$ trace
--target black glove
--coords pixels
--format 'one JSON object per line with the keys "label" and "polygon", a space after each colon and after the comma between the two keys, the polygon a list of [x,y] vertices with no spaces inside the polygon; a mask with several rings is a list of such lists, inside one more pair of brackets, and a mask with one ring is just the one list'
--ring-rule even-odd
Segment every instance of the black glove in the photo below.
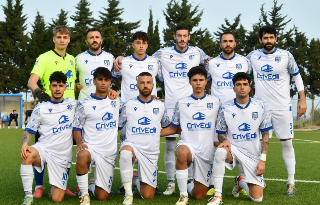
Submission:
{"label": "black glove", "polygon": [[36,89],[35,89],[33,94],[35,95],[33,96],[36,96],[39,102],[46,102],[50,100],[51,99],[49,95],[40,89],[38,88]]}

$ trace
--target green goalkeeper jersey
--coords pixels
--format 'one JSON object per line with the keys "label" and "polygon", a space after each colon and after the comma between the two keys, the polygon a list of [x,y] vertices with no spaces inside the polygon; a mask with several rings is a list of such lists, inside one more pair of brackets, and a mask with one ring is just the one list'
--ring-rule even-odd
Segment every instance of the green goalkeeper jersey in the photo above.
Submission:
{"label": "green goalkeeper jersey", "polygon": [[51,92],[49,89],[50,82],[49,79],[51,74],[56,71],[61,71],[66,75],[67,79],[67,89],[64,93],[63,97],[65,98],[70,97],[74,99],[75,99],[74,89],[76,77],[75,64],[75,58],[71,55],[66,53],[65,57],[61,57],[58,53],[53,50],[51,50],[47,52],[42,54],[37,58],[34,66],[31,72],[31,74],[35,74],[39,76],[43,86],[45,88],[45,92],[51,96]]}

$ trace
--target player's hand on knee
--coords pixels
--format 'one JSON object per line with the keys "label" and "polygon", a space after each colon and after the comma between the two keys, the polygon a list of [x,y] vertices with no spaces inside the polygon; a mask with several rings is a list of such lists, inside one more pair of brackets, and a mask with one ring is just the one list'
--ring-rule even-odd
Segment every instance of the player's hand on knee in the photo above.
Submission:
{"label": "player's hand on knee", "polygon": [[21,154],[21,158],[22,160],[26,160],[30,152],[30,148],[26,143],[22,145]]}
{"label": "player's hand on knee", "polygon": [[119,93],[114,90],[110,89],[109,88],[108,96],[109,94],[109,99],[114,100],[119,96]]}
{"label": "player's hand on knee", "polygon": [[261,160],[260,160],[256,168],[255,173],[256,171],[256,176],[262,176],[260,175],[264,174],[265,170],[265,162]]}
{"label": "player's hand on knee", "polygon": [[226,140],[222,142],[218,147],[219,148],[223,148],[226,149],[229,153],[231,150],[231,146],[229,140]]}
{"label": "player's hand on knee", "polygon": [[123,56],[118,56],[114,62],[114,67],[116,71],[117,71],[121,70],[121,66],[120,65],[123,58]]}
{"label": "player's hand on knee", "polygon": [[82,144],[77,145],[77,149],[76,153],[77,153],[83,150],[87,150],[88,148],[88,146],[84,143],[80,143]]}

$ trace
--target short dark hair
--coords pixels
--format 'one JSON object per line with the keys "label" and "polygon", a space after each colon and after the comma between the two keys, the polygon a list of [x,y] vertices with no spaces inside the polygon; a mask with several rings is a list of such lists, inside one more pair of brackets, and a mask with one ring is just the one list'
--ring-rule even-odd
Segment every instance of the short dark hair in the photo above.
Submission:
{"label": "short dark hair", "polygon": [[148,37],[147,33],[146,33],[142,31],[137,31],[137,32],[133,34],[132,41],[133,42],[136,40],[143,40],[143,42],[148,42]]}
{"label": "short dark hair", "polygon": [[249,86],[251,83],[251,78],[247,73],[243,72],[239,72],[235,74],[232,79],[232,80],[234,86],[236,82],[242,80],[248,80]]}
{"label": "short dark hair", "polygon": [[220,36],[220,41],[221,43],[222,36],[228,34],[229,34],[233,35],[235,42],[236,40],[235,34],[231,31],[227,31],[223,32]]}
{"label": "short dark hair", "polygon": [[197,74],[203,75],[205,78],[206,80],[207,78],[207,72],[203,65],[201,65],[193,67],[189,70],[188,75],[190,81],[192,77]]}
{"label": "short dark hair", "polygon": [[112,79],[112,75],[110,71],[105,67],[100,67],[96,68],[93,74],[94,78],[92,79],[95,79],[99,77],[101,77],[101,76],[106,78],[106,80],[110,80]]}
{"label": "short dark hair", "polygon": [[54,81],[58,82],[56,83],[60,83],[63,82],[61,83],[66,84],[67,80],[67,76],[62,72],[60,71],[56,71],[51,74],[49,79],[50,83],[50,84]]}
{"label": "short dark hair", "polygon": [[138,77],[143,76],[151,76],[152,77],[151,73],[147,72],[141,72],[138,76]]}
{"label": "short dark hair", "polygon": [[85,36],[87,40],[87,37],[88,33],[94,31],[98,31],[100,34],[101,36],[101,32],[99,28],[94,27],[87,29]]}
{"label": "short dark hair", "polygon": [[14,108],[13,112],[16,111]]}
{"label": "short dark hair", "polygon": [[276,29],[272,26],[270,25],[266,25],[266,26],[261,27],[259,31],[259,38],[262,39],[263,35],[267,33],[270,34],[274,34],[275,38],[277,35]]}
{"label": "short dark hair", "polygon": [[190,33],[190,31],[188,27],[184,25],[178,25],[175,29],[175,35],[177,31],[180,30],[187,30],[188,32],[188,36]]}

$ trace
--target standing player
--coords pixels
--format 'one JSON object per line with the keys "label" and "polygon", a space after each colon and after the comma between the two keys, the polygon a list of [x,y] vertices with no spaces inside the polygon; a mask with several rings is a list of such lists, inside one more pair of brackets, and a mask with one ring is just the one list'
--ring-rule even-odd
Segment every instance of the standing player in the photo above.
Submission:
{"label": "standing player", "polygon": [[169,126],[169,118],[167,117],[165,107],[163,103],[154,99],[151,95],[154,84],[152,75],[148,72],[143,72],[138,75],[137,87],[139,91],[139,97],[130,100],[121,108],[119,126],[120,130],[126,123],[126,138],[122,143],[120,149],[120,172],[125,191],[125,196],[123,204],[132,204],[133,200],[132,186],[133,164],[138,162],[139,179],[135,179],[135,184],[144,199],[152,199],[155,193],[155,189],[157,185],[157,164],[160,151],[160,131],[161,127]]}
{"label": "standing player", "polygon": [[[270,116],[266,110],[262,102],[249,97],[251,79],[248,74],[241,72],[235,74],[232,80],[234,85],[233,89],[236,94],[236,98],[224,103],[219,110],[216,129],[220,143],[216,151],[213,164],[213,172],[215,188],[215,196],[207,205],[215,205],[222,204],[222,191],[223,179],[225,172],[225,165],[228,169],[232,169],[238,164],[242,164],[245,177],[240,176],[236,178],[236,185],[231,193],[237,198],[241,189],[245,189],[253,202],[261,202],[263,198],[263,189],[265,185],[262,174],[265,172],[265,164],[269,143],[269,132],[272,128]],[[263,139],[260,142],[260,131]]]}
{"label": "standing player", "polygon": [[[190,69],[188,73],[189,82],[193,90],[193,94],[187,97],[180,99],[176,104],[171,125],[170,127],[161,131],[161,135],[168,135],[176,132],[181,126],[181,139],[178,143],[176,151],[177,160],[176,167],[176,175],[180,193],[180,198],[176,205],[185,205],[188,201],[188,192],[194,196],[198,200],[204,200],[206,196],[209,183],[210,176],[212,172],[212,166],[214,151],[214,135],[215,125],[220,103],[218,98],[205,94],[205,87],[207,83],[207,72],[203,66],[197,66]],[[188,167],[191,163],[193,164],[194,174],[193,172],[194,182],[187,184],[188,178]]]}
{"label": "standing player", "polygon": [[96,91],[93,82],[93,74],[95,70],[99,67],[106,67],[111,71],[113,64],[114,58],[112,54],[102,50],[101,45],[103,41],[100,29],[96,28],[89,28],[86,33],[86,41],[85,41],[88,46],[88,50],[76,56],[76,69],[79,74],[79,78],[82,88],[79,94],[79,100],[83,100],[85,98],[89,96]]}
{"label": "standing player", "polygon": [[267,110],[271,111],[272,121],[277,138],[279,139],[282,146],[282,153],[288,174],[287,191],[287,196],[295,196],[295,179],[294,181],[295,167],[296,163],[294,149],[292,143],[292,138],[294,137],[293,128],[293,123],[292,108],[290,96],[290,75],[293,77],[300,97],[298,108],[299,117],[305,114],[307,108],[306,103],[303,82],[297,65],[292,54],[288,51],[274,47],[277,40],[277,34],[275,29],[271,26],[263,26],[259,32],[259,42],[263,45],[263,49],[259,49],[252,52],[246,57],[251,61],[252,65],[255,83],[255,98],[264,102]]}
{"label": "standing player", "polygon": [[[117,152],[118,123],[120,102],[120,99],[112,100],[108,98],[108,92],[111,82],[111,73],[107,68],[99,67],[93,72],[93,83],[96,89],[96,92],[90,96],[79,102],[76,110],[74,127],[73,128],[73,135],[77,145],[77,157],[76,168],[77,180],[81,195],[80,205],[90,205],[90,200],[88,192],[88,187],[97,198],[98,200],[105,201],[109,196],[111,189],[113,178],[113,174]],[[93,183],[88,186],[88,174],[91,170],[91,165],[95,165],[95,183]]]}
{"label": "standing player", "polygon": [[[71,98],[64,99],[63,96],[66,89],[67,91],[67,78],[64,73],[58,71],[51,74],[49,78],[50,85],[49,85],[51,100],[37,105],[34,109],[29,123],[28,123],[22,138],[22,143],[21,156],[22,160],[21,171],[21,176],[24,189],[26,195],[24,199],[23,205],[31,205],[33,201],[32,191],[33,175],[33,171],[32,166],[41,172],[44,168],[44,164],[48,164],[48,169],[49,181],[51,185],[51,190],[52,200],[55,202],[62,202],[64,197],[68,179],[68,168],[70,168],[72,160],[72,124],[75,112],[77,101]],[[39,130],[40,135],[39,141],[34,145],[30,147],[28,145],[32,135],[36,133]]]}
{"label": "standing player", "polygon": [[[177,26],[173,35],[176,42],[175,46],[160,49],[152,55],[159,60],[161,64],[161,72],[163,76],[161,80],[164,81],[165,89],[165,103],[169,117],[172,117],[175,104],[181,98],[192,94],[192,87],[190,86],[187,74],[190,69],[200,64],[204,64],[209,57],[201,49],[197,47],[188,46],[188,42],[190,39],[189,29],[185,26]],[[167,174],[167,178],[169,182],[166,190],[163,194],[170,195],[175,192],[174,171],[175,173],[175,158],[174,153],[176,145],[176,137],[180,136],[176,134],[175,135],[167,136],[166,138],[165,161],[165,166]],[[117,59],[115,62],[115,67],[119,68]]]}
{"label": "standing player", "polygon": [[[49,78],[52,73],[56,71],[62,71],[67,77],[67,88],[65,92],[63,97],[66,98],[70,97],[75,99],[75,94],[74,94],[76,74],[75,69],[75,60],[73,56],[65,52],[70,41],[70,33],[69,29],[65,26],[61,26],[54,27],[53,34],[53,41],[55,45],[54,49],[40,55],[36,60],[35,64],[28,82],[28,86],[36,97],[38,98],[39,102],[47,101],[50,100],[50,96],[49,84],[50,86]],[[43,178],[44,172],[40,173],[39,174],[35,168],[35,177],[36,185],[34,195],[37,198],[41,198],[43,193]],[[39,78],[46,92],[44,92],[38,87],[37,83]],[[73,194],[67,187],[66,194],[71,196],[75,196],[74,192]],[[35,141],[37,142],[40,135],[37,133],[35,136]]]}
{"label": "standing player", "polygon": [[[251,73],[251,66],[249,62],[245,57],[235,53],[236,41],[234,33],[230,32],[224,32],[220,37],[220,42],[219,44],[222,51],[220,55],[210,60],[208,64],[208,71],[211,76],[212,80],[211,91],[211,95],[215,96],[223,103],[231,99],[235,99],[235,94],[233,90],[232,91],[233,86],[232,79],[233,75],[239,72]],[[208,190],[208,195],[214,195],[213,182],[213,177],[211,176],[209,189]],[[242,168],[238,164],[239,171],[241,176],[243,176]],[[218,146],[218,140],[219,139],[215,138],[216,146]]]}

